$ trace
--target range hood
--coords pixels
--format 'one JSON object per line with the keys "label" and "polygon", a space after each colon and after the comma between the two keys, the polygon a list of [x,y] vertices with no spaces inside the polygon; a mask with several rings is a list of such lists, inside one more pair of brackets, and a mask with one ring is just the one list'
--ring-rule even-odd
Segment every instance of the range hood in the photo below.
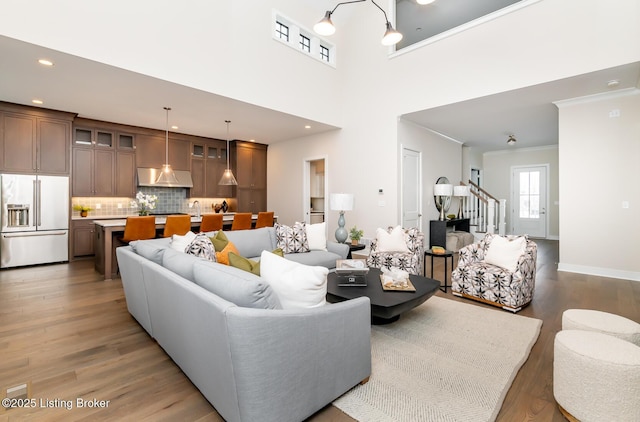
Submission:
{"label": "range hood", "polygon": [[162,169],[150,168],[137,168],[138,186],[145,187],[165,187],[188,188],[193,188],[193,182],[189,171],[174,170],[178,183],[173,182],[163,183],[155,183]]}

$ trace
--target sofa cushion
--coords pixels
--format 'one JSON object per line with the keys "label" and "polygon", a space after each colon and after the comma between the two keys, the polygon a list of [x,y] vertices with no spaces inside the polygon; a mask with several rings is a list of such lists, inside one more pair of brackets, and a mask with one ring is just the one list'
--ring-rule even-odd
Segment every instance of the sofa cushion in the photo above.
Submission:
{"label": "sofa cushion", "polygon": [[194,274],[193,269],[196,262],[206,261],[206,259],[174,250],[171,248],[167,248],[162,257],[162,266],[171,271],[190,281],[194,282]]}
{"label": "sofa cushion", "polygon": [[330,251],[325,251],[315,250],[308,253],[285,254],[285,258],[287,259],[301,264],[315,266],[321,266],[332,269],[336,267],[336,261],[344,258]]}
{"label": "sofa cushion", "polygon": [[233,267],[205,261],[201,260],[200,262],[195,263],[193,269],[195,282],[203,288],[220,297],[239,306],[250,308],[273,309],[282,309],[278,298],[268,283],[260,277],[245,271]]}
{"label": "sofa cushion", "polygon": [[216,252],[219,252],[223,250],[227,245],[229,240],[228,239],[225,234],[222,230],[219,230],[214,236],[210,237],[210,241],[211,240]]}
{"label": "sofa cushion", "polygon": [[326,226],[326,222],[314,224],[306,224],[306,231],[309,247],[311,251],[315,250],[326,251],[327,249]]}
{"label": "sofa cushion", "polygon": [[292,227],[276,223],[275,226],[277,247],[282,249],[285,254],[290,253],[296,253],[309,252],[309,246],[306,231],[306,222],[296,222]]}
{"label": "sofa cushion", "polygon": [[190,231],[183,235],[179,235],[173,234],[171,237],[170,247],[175,250],[181,252],[185,252],[187,247],[191,244],[196,237],[196,233]]}
{"label": "sofa cushion", "polygon": [[328,269],[324,267],[304,265],[278,256],[265,250],[261,255],[261,275],[276,293],[283,309],[294,309],[315,307],[324,305],[326,301]]}
{"label": "sofa cushion", "polygon": [[376,230],[377,244],[378,242],[377,248],[378,252],[389,252],[408,253],[409,251],[406,243],[404,230],[398,225],[389,231],[379,228]]}
{"label": "sofa cushion", "polygon": [[229,265],[229,258],[228,256],[230,252],[232,252],[238,255],[240,255],[239,251],[238,251],[233,242],[228,242],[224,249],[222,251],[218,252],[215,253],[216,257],[216,261],[221,264],[228,265]]}
{"label": "sofa cushion", "polygon": [[206,259],[210,261],[216,261],[216,253],[213,245],[209,237],[205,233],[201,233],[196,235],[193,241],[186,247],[185,252],[192,255]]}
{"label": "sofa cushion", "polygon": [[164,238],[160,239],[155,239],[134,241],[129,243],[135,253],[157,264],[162,265],[162,259],[164,251],[169,247],[171,240],[170,238]]}
{"label": "sofa cushion", "polygon": [[515,272],[519,259],[524,253],[526,246],[526,237],[522,236],[512,237],[498,236],[494,236],[487,248],[484,258],[485,263],[495,265],[505,269],[511,272]]}
{"label": "sofa cushion", "polygon": [[251,258],[258,258],[264,250],[270,251],[276,248],[275,237],[275,231],[273,227],[267,227],[263,228],[246,230],[227,231],[227,237],[229,241],[233,242],[238,251],[240,256]]}

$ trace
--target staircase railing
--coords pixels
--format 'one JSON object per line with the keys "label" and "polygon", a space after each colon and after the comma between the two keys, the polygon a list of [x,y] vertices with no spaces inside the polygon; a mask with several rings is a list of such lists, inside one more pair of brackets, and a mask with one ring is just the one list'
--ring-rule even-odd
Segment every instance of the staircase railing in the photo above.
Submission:
{"label": "staircase railing", "polygon": [[[463,210],[465,218],[470,218],[470,225],[476,227],[476,232],[487,233],[496,233],[496,229],[499,234],[504,235],[506,231],[506,199],[498,199],[469,179],[470,196],[464,198],[463,203]],[[461,185],[467,185],[463,182],[460,182]]]}

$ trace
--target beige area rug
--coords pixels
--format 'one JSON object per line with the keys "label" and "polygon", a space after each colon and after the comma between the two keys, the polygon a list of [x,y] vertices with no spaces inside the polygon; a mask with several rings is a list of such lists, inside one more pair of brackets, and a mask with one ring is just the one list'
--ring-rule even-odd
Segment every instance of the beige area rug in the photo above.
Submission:
{"label": "beige area rug", "polygon": [[337,407],[360,422],[391,421],[464,421],[475,422],[495,420],[515,376],[527,358],[538,337],[542,324],[541,320],[515,315],[502,310],[480,307],[434,296],[415,309],[401,316],[399,321],[385,326],[372,326],[372,374],[368,383],[357,386],[332,403]]}

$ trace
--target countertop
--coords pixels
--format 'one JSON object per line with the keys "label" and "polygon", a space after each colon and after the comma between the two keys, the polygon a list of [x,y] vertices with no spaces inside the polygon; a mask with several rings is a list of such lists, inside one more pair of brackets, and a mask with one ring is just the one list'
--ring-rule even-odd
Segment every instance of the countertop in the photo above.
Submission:
{"label": "countertop", "polygon": [[[93,218],[95,224],[99,226],[107,228],[114,227],[123,227],[126,223],[126,218],[118,217],[120,218],[111,219]],[[223,216],[223,221],[228,222],[232,222],[234,217],[234,213],[224,213]],[[156,216],[156,225],[162,225],[166,223],[166,216]],[[196,217],[195,215],[191,215],[191,223],[199,223],[202,221],[202,217]],[[253,214],[253,219],[257,218],[257,214]]]}

